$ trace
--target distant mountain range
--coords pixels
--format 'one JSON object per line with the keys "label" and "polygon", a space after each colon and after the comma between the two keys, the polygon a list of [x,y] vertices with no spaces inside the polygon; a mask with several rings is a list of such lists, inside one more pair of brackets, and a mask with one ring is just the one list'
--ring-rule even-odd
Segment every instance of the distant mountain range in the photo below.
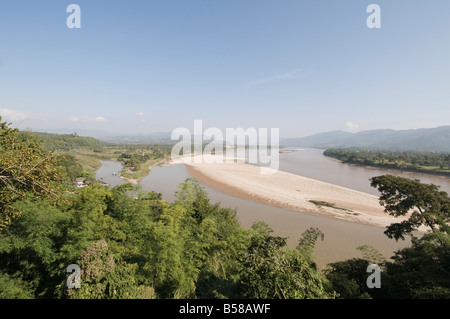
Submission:
{"label": "distant mountain range", "polygon": [[[371,130],[354,133],[340,131],[336,131],[321,133],[299,138],[285,138],[280,141],[280,146],[291,147],[332,148],[359,148],[363,149],[404,150],[434,152],[450,152],[450,126],[440,126],[442,127],[405,130],[397,130],[385,129]],[[171,132],[156,132],[147,134],[123,135],[119,135],[99,130],[67,129],[60,129],[58,130],[34,130],[36,131],[60,134],[71,134],[75,133],[80,136],[93,137],[101,141],[114,143],[147,144],[153,143],[164,144],[174,143],[170,138]]]}
{"label": "distant mountain range", "polygon": [[288,138],[280,141],[280,145],[290,147],[333,148],[357,148],[370,149],[423,151],[430,152],[450,152],[450,126],[442,126],[435,128],[430,128],[407,130],[399,130],[383,129],[363,131],[356,133],[352,133],[341,131],[337,131],[322,133],[300,138]]}

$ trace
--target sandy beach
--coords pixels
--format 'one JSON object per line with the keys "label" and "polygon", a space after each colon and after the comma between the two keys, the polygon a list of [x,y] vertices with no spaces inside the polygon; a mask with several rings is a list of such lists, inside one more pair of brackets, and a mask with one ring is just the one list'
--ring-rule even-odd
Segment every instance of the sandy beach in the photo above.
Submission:
{"label": "sandy beach", "polygon": [[[234,196],[279,207],[346,220],[359,223],[385,227],[395,222],[401,222],[400,218],[395,218],[385,213],[376,196],[289,173],[281,171],[271,174],[261,174],[259,166],[240,162],[212,163],[210,159],[209,164],[204,161],[190,161],[185,164],[191,176],[203,183],[211,187]],[[330,207],[315,204],[311,201],[331,203],[335,207]]]}

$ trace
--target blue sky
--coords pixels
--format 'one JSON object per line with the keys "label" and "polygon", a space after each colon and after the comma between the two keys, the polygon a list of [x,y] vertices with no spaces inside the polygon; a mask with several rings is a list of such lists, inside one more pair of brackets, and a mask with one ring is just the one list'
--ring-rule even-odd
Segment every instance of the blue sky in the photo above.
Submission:
{"label": "blue sky", "polygon": [[[64,0],[40,1],[4,0],[0,4],[0,116],[22,129],[43,129],[66,128],[98,129],[120,134],[147,133],[159,131],[169,132],[178,127],[193,129],[194,119],[202,119],[204,127],[280,128],[280,135],[284,137],[303,136],[325,131],[338,130],[357,131],[382,128],[404,129],[450,125],[450,0],[415,1],[347,0],[160,0],[156,1],[116,0]],[[368,29],[366,6],[376,2],[381,8],[381,29]],[[81,9],[81,29],[67,29],[67,5],[77,3]]]}

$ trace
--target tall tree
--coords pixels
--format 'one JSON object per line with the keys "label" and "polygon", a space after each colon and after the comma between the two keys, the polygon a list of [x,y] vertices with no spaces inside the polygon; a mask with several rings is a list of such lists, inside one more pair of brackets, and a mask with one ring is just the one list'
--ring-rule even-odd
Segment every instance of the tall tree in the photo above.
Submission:
{"label": "tall tree", "polygon": [[[36,199],[34,195],[29,194],[26,199],[19,201],[15,204],[22,213],[20,218],[14,219],[9,227],[0,232],[0,277],[4,276],[5,284],[14,283],[16,289],[8,289],[0,284],[0,296],[2,291],[4,298],[23,298],[17,291],[31,291],[34,298],[41,297],[46,298],[53,297],[54,286],[59,283],[64,275],[63,268],[69,264],[64,254],[60,254],[60,249],[66,240],[67,230],[69,225],[70,217],[58,208],[48,204],[45,200]],[[28,288],[23,290],[19,288]]]}
{"label": "tall tree", "polygon": [[57,185],[61,180],[60,168],[58,168],[56,156],[52,153],[48,153],[31,133],[20,132],[19,130],[10,128],[9,124],[1,121],[0,116],[0,231],[8,226],[12,220],[20,215],[20,210],[12,204],[23,198],[28,191],[41,198],[49,197],[55,199],[59,197],[59,189]]}
{"label": "tall tree", "polygon": [[253,234],[251,237],[251,241],[243,260],[242,288],[244,296],[249,298],[266,299],[319,299],[335,298],[335,293],[328,290],[328,281],[311,263],[309,255],[309,248],[320,234],[316,229],[305,233],[299,244],[299,249],[293,250],[284,248],[286,244],[286,238],[269,235],[273,231],[266,223],[258,222],[252,226]]}
{"label": "tall tree", "polygon": [[[388,226],[385,233],[389,238],[404,239],[407,234],[411,236],[412,246],[397,251],[390,261],[382,261],[380,254],[366,246],[360,247],[365,259],[354,259],[331,264],[331,269],[326,272],[329,279],[342,298],[419,298],[423,299],[434,298],[450,298],[450,249],[449,216],[450,200],[447,193],[440,191],[437,186],[424,184],[417,180],[387,175],[372,178],[372,186],[377,188],[381,192],[380,203],[385,207],[385,211],[394,216],[409,216],[406,220]],[[367,278],[366,268],[368,264],[376,262],[382,267],[381,289],[367,289],[365,278]],[[428,230],[424,232],[417,232],[421,226],[427,226]]]}
{"label": "tall tree", "polygon": [[424,184],[417,180],[389,175],[385,175],[372,178],[371,183],[372,187],[376,187],[381,193],[380,200],[380,204],[385,207],[386,212],[396,217],[410,215],[407,220],[388,226],[385,233],[389,238],[404,239],[405,235],[412,235],[422,225],[428,226],[442,243],[450,232],[449,221],[450,223],[450,199],[447,193],[439,190],[438,186],[431,184]]}

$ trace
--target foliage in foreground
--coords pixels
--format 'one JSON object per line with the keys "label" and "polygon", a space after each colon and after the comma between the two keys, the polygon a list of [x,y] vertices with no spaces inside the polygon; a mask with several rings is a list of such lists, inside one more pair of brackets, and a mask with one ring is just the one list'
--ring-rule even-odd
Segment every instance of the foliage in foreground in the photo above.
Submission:
{"label": "foliage in foreground", "polygon": [[57,161],[56,156],[52,153],[48,153],[33,135],[10,128],[6,122],[1,122],[0,116],[0,231],[9,225],[13,219],[20,216],[21,212],[18,208],[14,206],[15,202],[24,198],[27,193],[32,193],[36,196],[41,198],[45,197],[56,201],[59,196],[59,189],[58,185],[61,180],[60,170],[56,163]]}
{"label": "foliage in foreground", "polygon": [[[386,175],[373,178],[371,182],[373,187],[377,187],[381,193],[380,202],[385,208],[386,212],[396,217],[403,216],[408,217],[404,220],[388,226],[385,233],[388,237],[397,240],[404,240],[406,236],[411,236],[412,246],[395,252],[391,261],[383,261],[375,254],[376,258],[370,257],[349,260],[331,264],[327,272],[327,277],[333,284],[334,289],[338,292],[341,298],[408,298],[433,299],[450,298],[450,199],[447,193],[438,190],[438,186],[423,184],[416,180]],[[364,278],[367,278],[366,270],[369,263],[376,263],[382,268],[381,283],[381,289],[368,289]],[[428,230],[424,235],[418,236],[417,230],[425,226]]]}
{"label": "foliage in foreground", "polygon": [[[435,186],[422,184],[418,181],[385,175],[372,179],[372,185],[381,191],[380,201],[389,215],[409,217],[404,221],[390,225],[384,233],[392,239],[399,240],[412,236],[412,246],[398,251],[389,262],[368,246],[360,247],[363,257],[330,264],[324,275],[316,269],[312,254],[316,242],[325,236],[320,230],[312,228],[303,233],[296,249],[286,249],[286,238],[275,236],[267,224],[257,221],[250,230],[240,227],[234,210],[223,208],[218,204],[212,204],[204,190],[196,181],[190,179],[180,185],[175,201],[171,203],[163,201],[160,194],[142,191],[139,187],[126,184],[111,189],[95,183],[74,192],[65,192],[64,177],[75,173],[78,168],[71,169],[72,158],[58,159],[48,152],[32,136],[9,128],[7,123],[0,124],[0,298],[121,298],[411,298],[450,298],[450,239],[449,234],[450,198]],[[367,266],[376,262],[382,269],[382,289],[369,289],[366,284]],[[79,289],[67,289],[67,266],[77,264],[81,271],[81,285]],[[420,227],[428,227],[429,231],[420,237],[415,234]]]}
{"label": "foliage in foreground", "polygon": [[[315,269],[309,249],[285,250],[286,238],[271,236],[269,226],[259,222],[250,230],[240,227],[236,218],[236,212],[211,203],[204,192],[194,180],[187,180],[180,188],[177,201],[170,203],[162,201],[159,194],[144,192],[128,184],[111,189],[98,185],[93,185],[80,189],[76,194],[66,195],[66,203],[56,207],[32,195],[17,203],[23,214],[0,234],[0,267],[1,293],[4,298],[157,298],[327,298],[334,295],[326,289],[327,279]],[[76,263],[81,268],[81,289],[66,289],[66,267]],[[129,196],[129,192],[138,193],[137,199]]]}

